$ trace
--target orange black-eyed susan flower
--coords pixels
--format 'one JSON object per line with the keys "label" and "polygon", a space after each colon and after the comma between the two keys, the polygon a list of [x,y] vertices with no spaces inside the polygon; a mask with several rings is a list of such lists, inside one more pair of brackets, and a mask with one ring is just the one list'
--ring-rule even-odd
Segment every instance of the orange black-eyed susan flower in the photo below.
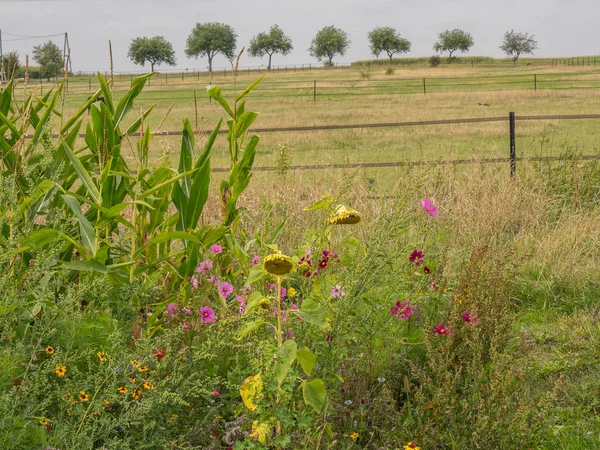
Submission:
{"label": "orange black-eyed susan flower", "polygon": [[84,391],[80,391],[79,394],[79,400],[83,402],[85,402],[89,400],[89,395]]}
{"label": "orange black-eyed susan flower", "polygon": [[102,409],[105,410],[109,407],[110,407],[111,403],[107,400],[103,400]]}
{"label": "orange black-eyed susan flower", "polygon": [[117,390],[118,393],[122,394],[126,394],[128,391],[129,390],[125,387],[119,387]]}
{"label": "orange black-eyed susan flower", "polygon": [[46,354],[48,355],[52,355],[56,352],[55,351],[52,346],[47,346],[45,349]]}
{"label": "orange black-eyed susan flower", "polygon": [[100,361],[103,362],[108,361],[108,359],[103,351],[99,351],[98,353],[97,351],[97,355]]}
{"label": "orange black-eyed susan flower", "polygon": [[67,370],[66,366],[62,365],[57,365],[55,369],[55,373],[58,377],[63,378],[66,374]]}
{"label": "orange black-eyed susan flower", "polygon": [[135,367],[139,367],[141,365],[140,361],[134,359],[130,361],[130,364]]}
{"label": "orange black-eyed susan flower", "polygon": [[354,440],[356,440],[359,436],[360,435],[356,432],[353,433],[349,436]]}
{"label": "orange black-eyed susan flower", "polygon": [[139,366],[137,369],[140,373],[148,371],[148,366],[144,365],[143,366]]}
{"label": "orange black-eyed susan flower", "polygon": [[132,376],[128,378],[128,381],[133,384],[135,384],[136,380],[136,377],[134,376]]}
{"label": "orange black-eyed susan flower", "polygon": [[420,450],[420,447],[419,447],[411,441],[406,445],[404,446],[404,450]]}
{"label": "orange black-eyed susan flower", "polygon": [[134,389],[132,393],[132,398],[137,401],[138,400],[139,400],[141,396],[141,392],[140,389]]}
{"label": "orange black-eyed susan flower", "polygon": [[144,389],[149,390],[154,390],[155,388],[154,386],[147,381],[143,384]]}

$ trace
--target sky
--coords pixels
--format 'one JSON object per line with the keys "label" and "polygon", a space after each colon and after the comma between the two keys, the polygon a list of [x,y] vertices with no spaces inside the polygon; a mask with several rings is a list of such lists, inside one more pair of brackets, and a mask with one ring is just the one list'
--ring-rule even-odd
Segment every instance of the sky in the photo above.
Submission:
{"label": "sky", "polygon": [[[318,64],[317,60],[309,55],[308,49],[315,34],[324,26],[332,25],[347,31],[351,44],[345,56],[334,57],[334,62],[343,63],[372,58],[366,33],[378,26],[392,26],[405,38],[412,42],[411,57],[431,56],[438,33],[447,29],[459,28],[471,33],[475,43],[468,55],[503,57],[500,47],[505,31],[512,30],[534,34],[540,48],[534,54],[541,57],[563,57],[600,54],[600,31],[597,20],[600,14],[600,2],[596,0],[303,0],[296,1],[283,0],[0,0],[0,25],[4,52],[17,51],[23,63],[26,54],[31,55],[33,47],[51,39],[62,49],[63,36],[41,39],[22,39],[18,36],[42,36],[68,33],[73,72],[103,72],[109,70],[108,40],[112,41],[115,72],[148,71],[127,59],[128,46],[135,37],[162,35],[173,44],[177,59],[177,67],[161,66],[157,70],[206,70],[208,63],[206,59],[188,59],[184,52],[187,37],[197,23],[219,22],[231,25],[238,35],[238,49],[248,45],[253,36],[277,23],[291,39],[295,49],[287,56],[273,55],[273,65]],[[246,53],[240,61],[240,67],[256,67],[267,63],[266,59],[250,58]],[[228,60],[218,55],[214,61],[214,68],[229,67]]]}

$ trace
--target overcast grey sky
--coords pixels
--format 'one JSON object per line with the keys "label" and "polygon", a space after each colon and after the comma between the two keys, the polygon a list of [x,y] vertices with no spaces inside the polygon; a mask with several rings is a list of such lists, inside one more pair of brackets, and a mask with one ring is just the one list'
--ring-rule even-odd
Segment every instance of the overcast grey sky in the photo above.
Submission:
{"label": "overcast grey sky", "polygon": [[[10,40],[19,38],[5,33],[24,35],[47,35],[68,32],[74,71],[104,71],[108,69],[108,39],[112,40],[116,71],[142,70],[127,59],[128,46],[135,37],[161,35],[173,43],[177,56],[177,69],[206,69],[207,59],[187,59],[184,53],[186,39],[197,22],[221,22],[230,24],[238,33],[238,47],[247,46],[252,37],[276,23],[291,37],[295,49],[288,57],[274,56],[274,65],[317,63],[307,51],[316,32],[324,26],[333,25],[346,31],[352,42],[346,56],[334,58],[334,62],[346,63],[370,57],[367,38],[368,31],[377,26],[392,26],[413,43],[409,56],[430,56],[438,33],[449,28],[461,28],[471,33],[476,43],[469,55],[503,56],[500,47],[504,32],[511,29],[534,34],[539,44],[538,56],[570,56],[598,54],[600,39],[600,0],[299,0],[5,0],[0,0],[0,28],[3,32],[4,52],[16,50],[23,60],[33,47],[45,40]],[[244,67],[266,64],[265,60],[251,58],[245,55],[239,64]],[[229,64],[223,57],[216,57],[214,64],[217,69]],[[62,50],[62,37],[52,38]]]}

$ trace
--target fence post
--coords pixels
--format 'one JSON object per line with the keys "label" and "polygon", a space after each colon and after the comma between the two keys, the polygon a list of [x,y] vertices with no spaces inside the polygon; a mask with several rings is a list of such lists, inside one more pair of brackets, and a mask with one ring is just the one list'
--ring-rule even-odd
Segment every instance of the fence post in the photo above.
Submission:
{"label": "fence post", "polygon": [[423,92],[425,96],[426,94],[426,80],[427,79],[423,78]]}
{"label": "fence post", "polygon": [[314,80],[313,87],[313,101],[316,101],[316,97],[317,93],[316,89],[317,87],[317,82],[318,81]]}
{"label": "fence post", "polygon": [[537,76],[538,75],[534,74],[534,91],[537,91]]}
{"label": "fence post", "polygon": [[89,90],[91,93],[91,77],[88,77],[88,82]]}
{"label": "fence post", "polygon": [[513,180],[516,174],[516,129],[515,112],[509,112],[509,120],[510,142],[510,175]]}

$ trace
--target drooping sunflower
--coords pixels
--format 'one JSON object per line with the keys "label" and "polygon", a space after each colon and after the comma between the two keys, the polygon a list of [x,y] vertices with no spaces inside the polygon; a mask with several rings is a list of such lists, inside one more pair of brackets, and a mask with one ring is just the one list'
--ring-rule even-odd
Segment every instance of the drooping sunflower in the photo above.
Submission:
{"label": "drooping sunflower", "polygon": [[359,212],[354,210],[349,209],[343,205],[339,205],[329,219],[329,223],[333,225],[356,224],[361,221],[361,216]]}
{"label": "drooping sunflower", "polygon": [[265,257],[263,264],[264,269],[270,274],[279,276],[288,274],[293,268],[293,263],[290,257],[282,254],[273,254]]}

